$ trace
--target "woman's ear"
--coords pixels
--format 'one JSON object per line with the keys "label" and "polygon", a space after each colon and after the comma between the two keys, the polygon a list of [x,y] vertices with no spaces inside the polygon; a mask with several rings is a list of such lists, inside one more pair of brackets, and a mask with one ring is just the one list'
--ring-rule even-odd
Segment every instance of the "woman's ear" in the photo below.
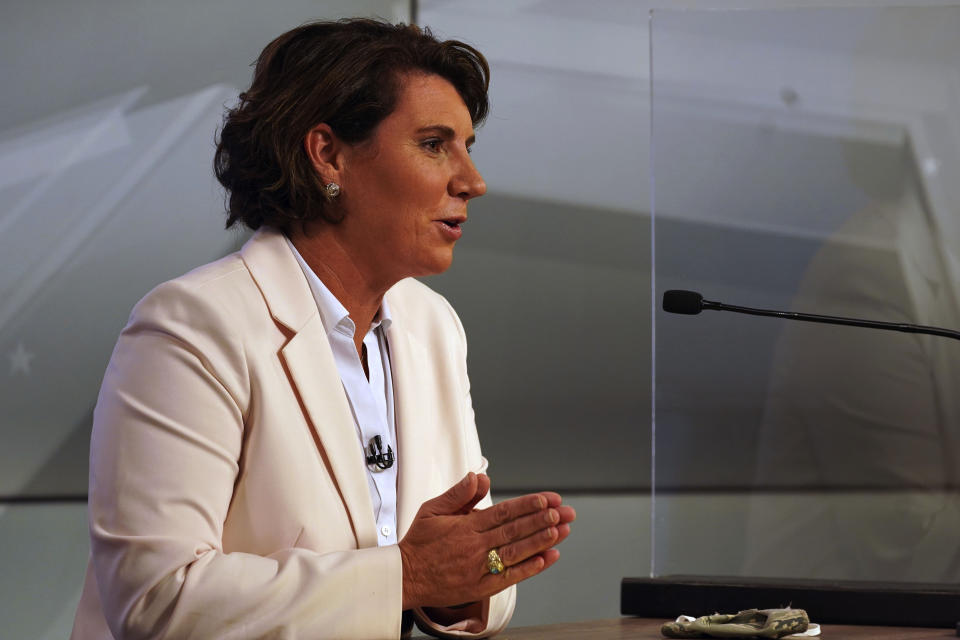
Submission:
{"label": "woman's ear", "polygon": [[304,147],[311,162],[324,184],[341,182],[343,144],[326,123],[321,123],[310,130],[304,138]]}

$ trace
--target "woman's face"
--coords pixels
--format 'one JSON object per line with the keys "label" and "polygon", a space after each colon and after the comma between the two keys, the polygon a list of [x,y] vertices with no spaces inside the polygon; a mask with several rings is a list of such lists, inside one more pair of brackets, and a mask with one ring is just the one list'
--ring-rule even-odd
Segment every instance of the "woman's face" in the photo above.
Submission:
{"label": "woman's face", "polygon": [[347,149],[342,157],[340,204],[345,208],[346,215],[338,230],[357,264],[371,280],[389,285],[405,277],[441,273],[451,265],[454,243],[461,237],[463,224],[467,218],[467,200],[485,194],[486,186],[468,154],[474,135],[471,118],[464,102],[451,83],[437,75],[411,74],[404,80],[395,110],[379,124],[371,140]]}

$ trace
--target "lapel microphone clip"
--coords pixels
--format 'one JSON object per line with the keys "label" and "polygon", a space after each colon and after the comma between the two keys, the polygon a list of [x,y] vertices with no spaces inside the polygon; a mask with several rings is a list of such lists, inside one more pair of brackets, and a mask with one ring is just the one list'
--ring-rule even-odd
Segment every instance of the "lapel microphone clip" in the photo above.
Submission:
{"label": "lapel microphone clip", "polygon": [[366,465],[376,465],[379,469],[384,470],[388,469],[393,466],[395,458],[391,447],[389,445],[385,454],[382,448],[382,440],[380,435],[376,435],[371,440],[368,449],[370,454],[366,455]]}

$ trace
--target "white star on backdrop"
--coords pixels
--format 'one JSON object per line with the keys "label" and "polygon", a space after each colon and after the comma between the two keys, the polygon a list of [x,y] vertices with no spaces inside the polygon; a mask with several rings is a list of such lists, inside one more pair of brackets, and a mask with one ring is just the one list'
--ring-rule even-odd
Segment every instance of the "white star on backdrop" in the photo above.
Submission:
{"label": "white star on backdrop", "polygon": [[20,372],[26,375],[30,375],[31,360],[35,357],[35,354],[29,352],[21,342],[17,344],[16,349],[9,354],[10,368],[10,376],[14,375]]}

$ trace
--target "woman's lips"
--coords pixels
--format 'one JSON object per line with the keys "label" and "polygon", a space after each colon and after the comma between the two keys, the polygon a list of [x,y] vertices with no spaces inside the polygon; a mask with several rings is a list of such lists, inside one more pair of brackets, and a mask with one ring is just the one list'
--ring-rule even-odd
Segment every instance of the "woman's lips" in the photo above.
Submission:
{"label": "woman's lips", "polygon": [[450,219],[446,220],[438,220],[434,223],[439,226],[442,234],[449,239],[456,240],[462,236],[462,228],[461,221],[456,219]]}
{"label": "woman's lips", "polygon": [[467,221],[467,216],[460,215],[456,215],[448,218],[443,218],[439,220],[434,220],[434,224],[439,225],[441,234],[446,238],[450,240],[459,240],[463,233],[463,223]]}

